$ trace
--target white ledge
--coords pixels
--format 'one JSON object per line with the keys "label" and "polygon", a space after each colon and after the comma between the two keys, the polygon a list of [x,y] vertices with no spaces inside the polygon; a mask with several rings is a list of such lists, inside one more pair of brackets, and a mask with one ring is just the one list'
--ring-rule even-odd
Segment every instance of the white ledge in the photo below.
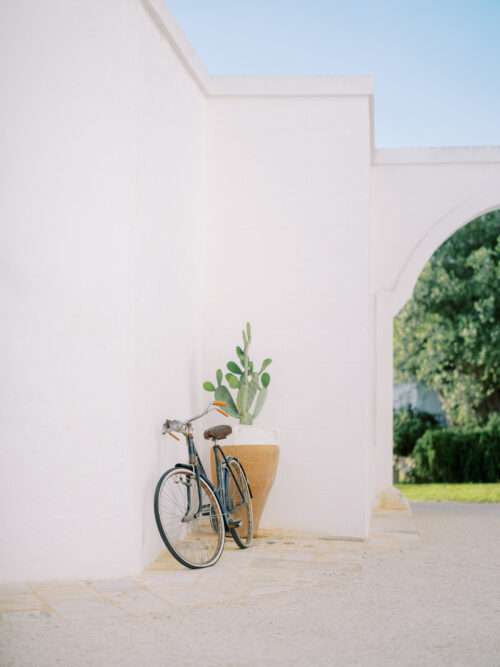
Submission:
{"label": "white ledge", "polygon": [[209,91],[210,96],[370,96],[373,92],[373,83],[372,78],[367,76],[345,77],[341,76],[323,77],[316,76],[300,77],[232,77],[219,76],[210,78]]}
{"label": "white ledge", "polygon": [[401,165],[458,164],[475,164],[500,163],[500,146],[484,146],[480,147],[444,147],[381,149],[376,149],[374,153],[374,165]]}

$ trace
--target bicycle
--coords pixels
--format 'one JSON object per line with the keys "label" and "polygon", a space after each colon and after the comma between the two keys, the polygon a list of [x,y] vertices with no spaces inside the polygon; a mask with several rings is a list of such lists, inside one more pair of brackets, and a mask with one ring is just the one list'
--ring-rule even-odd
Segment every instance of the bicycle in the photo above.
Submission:
{"label": "bicycle", "polygon": [[217,442],[226,438],[233,431],[229,425],[214,426],[204,431],[204,438],[212,440],[216,474],[215,486],[208,478],[195,446],[192,423],[214,410],[224,415],[229,416],[222,408],[227,404],[221,401],[213,401],[204,412],[183,422],[167,419],[161,432],[179,440],[178,433],[185,437],[188,450],[189,463],[179,463],[164,473],[157,483],[154,499],[154,513],[160,535],[169,552],[183,565],[191,569],[205,568],[214,565],[220,558],[224,548],[226,533],[230,533],[239,548],[245,549],[251,545],[253,537],[252,495],[246,474],[240,462],[236,457],[226,456]]}

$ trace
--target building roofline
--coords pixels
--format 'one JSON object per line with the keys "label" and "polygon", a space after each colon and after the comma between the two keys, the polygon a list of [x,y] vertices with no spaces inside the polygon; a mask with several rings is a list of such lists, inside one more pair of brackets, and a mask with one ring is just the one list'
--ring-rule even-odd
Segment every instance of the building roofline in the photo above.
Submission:
{"label": "building roofline", "polygon": [[439,147],[405,148],[375,149],[373,164],[377,166],[390,166],[394,165],[401,166],[423,165],[428,166],[444,164],[495,164],[500,163],[500,146],[479,146],[477,147]]}
{"label": "building roofline", "polygon": [[202,62],[174,17],[167,8],[164,0],[139,0],[158,29],[171,46],[188,74],[206,98],[267,97],[367,97],[369,101],[370,125],[371,160],[372,166],[395,166],[459,164],[500,164],[500,146],[464,147],[386,148],[375,149],[374,112],[374,85],[372,76],[313,76],[291,77],[254,77],[210,76]]}
{"label": "building roofline", "polygon": [[140,0],[142,6],[153,22],[158,30],[169,43],[179,60],[190,77],[196,84],[202,93],[207,94],[209,86],[209,76],[202,62],[188,40],[177,22],[165,5],[165,0]]}
{"label": "building roofline", "polygon": [[284,97],[319,96],[323,97],[334,96],[371,96],[373,92],[373,79],[369,76],[318,76],[288,77],[210,76],[180,27],[165,5],[165,0],[141,0],[142,5],[153,21],[158,29],[168,41],[189,75],[206,97]]}

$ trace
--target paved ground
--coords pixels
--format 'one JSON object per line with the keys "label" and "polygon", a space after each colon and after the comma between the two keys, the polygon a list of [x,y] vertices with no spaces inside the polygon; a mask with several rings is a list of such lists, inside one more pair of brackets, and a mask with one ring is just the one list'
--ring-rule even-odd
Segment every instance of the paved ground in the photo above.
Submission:
{"label": "paved ground", "polygon": [[411,666],[500,667],[500,505],[413,504],[414,521],[408,512],[381,513],[374,518],[372,537],[368,543],[340,542],[303,536],[272,536],[259,540],[254,548],[244,552],[228,549],[217,567],[195,572],[178,569],[167,556],[141,577],[123,580],[42,584],[0,588],[0,663],[2,667],[90,666],[94,667],[236,666]]}

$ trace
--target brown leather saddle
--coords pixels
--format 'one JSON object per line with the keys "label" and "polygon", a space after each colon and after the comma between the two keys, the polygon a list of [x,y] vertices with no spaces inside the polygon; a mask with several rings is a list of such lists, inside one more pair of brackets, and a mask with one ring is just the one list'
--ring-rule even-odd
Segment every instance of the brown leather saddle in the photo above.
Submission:
{"label": "brown leather saddle", "polygon": [[224,439],[232,433],[232,428],[228,425],[217,425],[219,426],[214,426],[204,431],[204,438],[208,440],[220,440]]}

